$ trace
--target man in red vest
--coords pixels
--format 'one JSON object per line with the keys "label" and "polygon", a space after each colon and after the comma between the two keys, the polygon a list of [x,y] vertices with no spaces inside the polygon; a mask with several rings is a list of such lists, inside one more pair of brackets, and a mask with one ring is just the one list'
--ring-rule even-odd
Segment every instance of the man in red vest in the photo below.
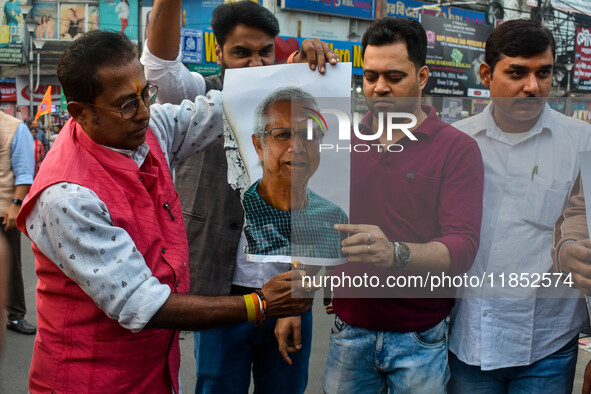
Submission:
{"label": "man in red vest", "polygon": [[18,227],[32,239],[38,277],[37,300],[39,325],[30,372],[30,392],[178,392],[180,356],[177,330],[201,329],[247,321],[262,321],[266,315],[278,317],[301,314],[310,307],[309,301],[291,298],[290,273],[275,277],[257,293],[232,297],[203,297],[184,294],[189,290],[188,248],[179,200],[173,187],[170,167],[187,157],[220,141],[221,121],[221,95],[217,91],[177,105],[152,105],[159,89],[147,81],[130,41],[121,33],[93,31],[73,42],[59,60],[58,76],[68,102],[68,110],[72,117],[49,153],[23,205],[18,221]]}

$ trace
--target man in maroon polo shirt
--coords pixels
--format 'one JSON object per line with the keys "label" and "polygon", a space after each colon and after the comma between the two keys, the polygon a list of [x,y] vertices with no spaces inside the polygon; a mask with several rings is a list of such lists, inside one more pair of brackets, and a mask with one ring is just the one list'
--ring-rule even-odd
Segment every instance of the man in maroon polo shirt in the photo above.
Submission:
{"label": "man in maroon polo shirt", "polygon": [[[349,255],[349,264],[338,268],[336,275],[376,275],[385,283],[385,278],[413,275],[461,275],[471,267],[478,248],[482,209],[483,179],[483,163],[477,144],[473,139],[440,120],[432,107],[420,104],[421,93],[430,73],[426,65],[426,34],[420,23],[406,18],[386,18],[374,21],[362,38],[364,62],[364,91],[370,110],[362,120],[360,128],[364,134],[379,134],[381,120],[383,133],[378,140],[385,148],[351,154],[351,208],[349,225],[335,225],[336,229],[351,234],[343,243],[343,251]],[[364,289],[335,289],[334,310],[337,316],[332,330],[323,390],[328,393],[389,392],[415,392],[444,393],[449,374],[447,362],[447,317],[453,305],[453,298],[409,298],[407,289],[386,287],[375,293],[363,293]],[[401,130],[394,130],[388,137],[386,112],[401,112],[414,115],[417,124],[410,129],[415,140]],[[365,142],[357,137],[352,137],[352,145]],[[429,297],[429,287],[418,296]],[[370,294],[385,298],[361,298]]]}

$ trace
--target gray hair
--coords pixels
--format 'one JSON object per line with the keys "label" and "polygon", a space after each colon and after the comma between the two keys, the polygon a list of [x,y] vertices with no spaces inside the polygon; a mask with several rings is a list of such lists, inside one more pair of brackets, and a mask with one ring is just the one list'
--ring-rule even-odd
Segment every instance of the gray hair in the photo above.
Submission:
{"label": "gray hair", "polygon": [[317,103],[312,95],[300,88],[296,87],[284,87],[273,92],[262,101],[257,107],[255,111],[254,124],[254,130],[253,134],[261,141],[263,141],[266,124],[266,116],[268,109],[280,102],[296,100],[302,100],[310,103],[310,107],[317,109]]}

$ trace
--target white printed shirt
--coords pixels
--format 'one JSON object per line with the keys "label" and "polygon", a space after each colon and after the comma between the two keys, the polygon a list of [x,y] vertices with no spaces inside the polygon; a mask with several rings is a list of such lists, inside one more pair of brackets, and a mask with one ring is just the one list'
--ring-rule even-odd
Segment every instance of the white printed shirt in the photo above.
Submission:
{"label": "white printed shirt", "polygon": [[[136,332],[140,331],[165,302],[170,294],[169,287],[160,283],[152,274],[128,233],[122,228],[114,226],[107,207],[92,190],[72,183],[63,182],[50,186],[41,193],[33,209],[26,220],[29,236],[39,249],[69,277],[81,287],[110,318],[117,319],[122,326]],[[221,141],[222,119],[221,93],[213,90],[207,97],[197,97],[194,102],[185,99],[180,106],[153,104],[151,108],[150,128],[158,141],[171,167],[195,153]],[[113,150],[132,158],[141,167],[150,149],[145,142],[134,151]],[[81,230],[93,227],[93,232]],[[99,270],[102,274],[98,277],[94,270]],[[123,287],[121,277],[126,279]],[[126,264],[116,264],[122,260]]]}

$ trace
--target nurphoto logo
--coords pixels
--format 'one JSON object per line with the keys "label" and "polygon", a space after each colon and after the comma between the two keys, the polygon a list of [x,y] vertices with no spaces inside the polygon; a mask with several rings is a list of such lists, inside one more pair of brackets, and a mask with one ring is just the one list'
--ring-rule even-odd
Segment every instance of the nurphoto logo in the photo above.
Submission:
{"label": "nurphoto logo", "polygon": [[327,123],[323,115],[332,115],[336,116],[338,123],[338,141],[351,141],[351,130],[359,140],[366,141],[377,141],[378,143],[340,144],[319,143],[319,152],[327,150],[363,152],[367,152],[374,148],[381,152],[385,150],[392,152],[400,152],[404,149],[402,145],[393,143],[394,144],[379,143],[379,139],[386,132],[387,141],[392,140],[392,135],[394,130],[400,130],[412,141],[418,140],[410,130],[417,125],[417,119],[414,114],[405,112],[380,112],[377,114],[378,124],[378,130],[373,133],[361,132],[359,126],[360,121],[358,112],[354,112],[352,124],[348,114],[343,111],[336,109],[322,109],[319,111],[306,107],[310,112],[304,113],[310,117],[307,121],[307,140],[313,140],[315,132],[320,128],[324,135],[328,130]]}

